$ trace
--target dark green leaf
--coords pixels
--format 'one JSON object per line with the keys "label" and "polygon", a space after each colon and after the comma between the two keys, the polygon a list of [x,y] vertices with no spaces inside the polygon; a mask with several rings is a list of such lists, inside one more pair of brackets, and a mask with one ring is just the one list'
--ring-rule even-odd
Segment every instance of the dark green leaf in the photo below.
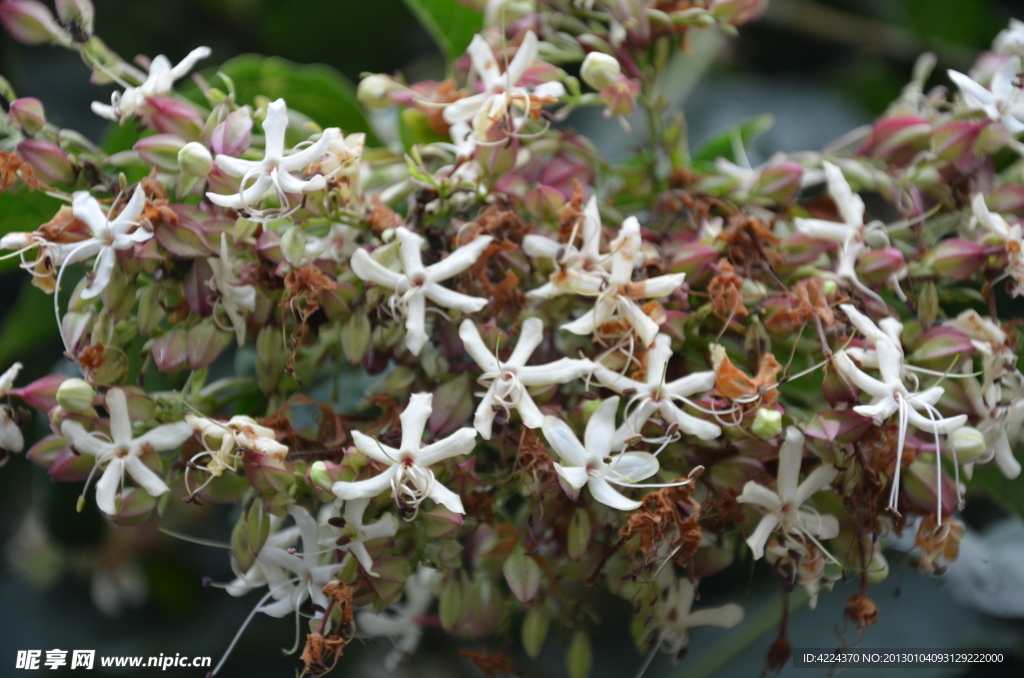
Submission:
{"label": "dark green leaf", "polygon": [[747,149],[754,140],[773,126],[775,121],[773,115],[765,114],[741,122],[715,135],[698,150],[693,159],[694,166],[698,169],[707,168],[719,157],[723,157],[733,162],[737,161],[735,150],[735,143],[740,143]]}
{"label": "dark green leaf", "polygon": [[483,28],[483,14],[452,0],[404,0],[406,5],[425,27],[437,43],[448,62],[451,63],[465,52],[475,34]]}
{"label": "dark green leaf", "polygon": [[[59,200],[42,193],[25,191],[0,193],[0,236],[11,232],[34,231],[42,224],[52,219],[63,203]],[[0,260],[0,273],[17,267],[20,260],[16,257]],[[33,259],[36,254],[29,252],[28,258]],[[10,254],[7,252],[0,252],[0,254]]]}

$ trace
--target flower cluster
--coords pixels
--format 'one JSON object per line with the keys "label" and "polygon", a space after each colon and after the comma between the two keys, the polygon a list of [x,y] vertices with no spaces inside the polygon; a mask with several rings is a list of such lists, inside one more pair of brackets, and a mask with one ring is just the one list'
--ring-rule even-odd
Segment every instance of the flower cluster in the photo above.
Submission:
{"label": "flower cluster", "polygon": [[[29,232],[4,233],[0,245],[51,295],[65,354],[82,378],[49,375],[18,387],[20,363],[0,375],[0,446],[5,458],[21,452],[60,482],[95,484],[95,503],[114,525],[164,519],[187,526],[205,501],[240,504],[232,535],[230,596],[259,592],[253,615],[295,616],[305,673],[322,676],[354,638],[390,637],[389,668],[414,654],[425,625],[480,642],[521,622],[523,648],[536,658],[555,618],[573,634],[567,661],[573,678],[587,675],[596,612],[579,591],[596,583],[636,605],[636,645],[682,655],[694,625],[736,626],[743,618],[740,605],[692,610],[699,583],[746,556],[812,598],[841,577],[877,582],[888,572],[879,537],[917,525],[921,568],[931,573],[964,531],[957,517],[967,486],[988,464],[1012,479],[1022,470],[1013,450],[1024,429],[1024,377],[1016,366],[1020,337],[1010,306],[1024,291],[1021,65],[1024,31],[1014,22],[971,74],[948,72],[952,87],[923,90],[933,62],[923,57],[912,81],[881,119],[822,151],[775,157],[757,169],[738,156],[692,165],[682,122],[662,116],[655,54],[681,47],[689,32],[740,26],[763,12],[765,1],[488,3],[479,28],[443,82],[405,82],[399,75],[369,74],[356,89],[362,106],[397,113],[374,118],[386,146],[361,116],[344,129],[305,118],[282,98],[241,100],[230,77],[202,79],[196,96],[178,94],[174,85],[211,52],[199,46],[175,66],[161,54],[142,72],[93,38],[89,2],[58,3],[60,22],[34,0],[2,0],[0,20],[16,39],[78,49],[98,80],[121,87],[95,114],[138,129],[132,150],[111,155],[48,122],[41,101],[10,96],[0,155],[0,191],[49,196],[54,216]],[[582,106],[623,117],[640,104],[665,126],[630,163],[615,166],[560,121]],[[35,441],[24,432],[32,408],[44,415],[51,434]],[[473,655],[482,667],[511,667],[507,656]],[[857,620],[863,626],[878,617],[865,592]],[[862,193],[873,192],[886,208],[871,216]]]}

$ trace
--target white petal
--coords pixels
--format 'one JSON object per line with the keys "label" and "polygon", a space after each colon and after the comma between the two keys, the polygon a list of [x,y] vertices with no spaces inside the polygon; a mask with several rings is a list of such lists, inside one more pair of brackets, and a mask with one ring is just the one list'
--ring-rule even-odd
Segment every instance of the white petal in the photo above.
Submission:
{"label": "white petal", "polygon": [[398,470],[398,466],[394,465],[375,477],[361,481],[350,482],[338,481],[332,487],[332,491],[339,499],[348,500],[364,498],[371,499],[376,497],[383,492],[391,489],[391,481]]}
{"label": "white petal", "polygon": [[359,431],[353,430],[351,434],[357,450],[363,455],[380,462],[389,465],[397,464],[400,456],[399,451],[381,443],[375,439]]}
{"label": "white petal", "polygon": [[713,440],[719,438],[722,432],[720,427],[712,422],[690,415],[672,402],[664,401],[660,403],[659,410],[667,422],[677,424],[683,432],[697,437],[702,440]]}
{"label": "white petal", "polygon": [[491,47],[481,35],[476,34],[467,49],[474,71],[480,77],[486,91],[490,92],[502,84],[501,73]]}
{"label": "white petal", "polygon": [[309,165],[320,158],[326,153],[331,142],[332,137],[328,130],[325,130],[317,141],[299,151],[285,157],[279,164],[280,168],[288,172],[295,172],[304,169]]}
{"label": "white petal", "polygon": [[853,192],[840,169],[831,163],[824,161],[823,166],[827,179],[829,192],[837,206],[841,215],[846,223],[855,226],[863,226],[865,206],[860,196]]}
{"label": "white petal", "polygon": [[406,452],[415,452],[419,450],[421,441],[426,423],[430,416],[432,409],[432,393],[417,393],[411,395],[409,403],[400,416],[402,431],[401,451]]}
{"label": "white petal", "polygon": [[745,484],[742,492],[736,499],[738,503],[748,503],[756,505],[773,512],[780,511],[783,503],[781,498],[774,492],[752,480]]}
{"label": "white petal", "polygon": [[839,523],[835,516],[827,514],[819,514],[801,510],[799,514],[805,529],[810,533],[820,539],[830,539],[836,537],[839,532]]}
{"label": "white petal", "polygon": [[169,74],[172,80],[177,80],[185,76],[194,67],[197,62],[210,56],[211,52],[209,47],[202,46],[194,49],[183,59],[177,65],[170,69]]}
{"label": "white petal", "polygon": [[237,177],[241,177],[253,170],[259,170],[263,165],[258,161],[245,160],[222,154],[218,154],[215,161],[218,169],[228,176]]}
{"label": "white petal", "polygon": [[488,303],[488,299],[470,296],[444,287],[436,282],[428,282],[423,288],[425,296],[441,306],[449,309],[458,310],[464,313],[472,313],[483,309]]}
{"label": "white petal", "polygon": [[829,487],[834,479],[839,475],[839,470],[831,466],[821,466],[813,470],[799,486],[794,493],[792,502],[799,506],[803,504],[812,496],[816,493]]}
{"label": "white petal", "polygon": [[465,513],[461,499],[457,494],[445,487],[440,483],[435,481],[432,486],[428,495],[431,499],[447,508],[454,513],[463,514]]}
{"label": "white petal", "polygon": [[620,311],[633,328],[645,346],[649,346],[655,339],[659,331],[659,326],[645,313],[640,308],[634,301],[622,296],[618,296]]}
{"label": "white petal", "polygon": [[751,549],[754,559],[757,560],[763,557],[765,545],[770,535],[779,524],[779,519],[774,513],[764,515],[752,534],[745,540]]}
{"label": "white petal", "polygon": [[673,395],[687,397],[699,393],[703,393],[713,388],[716,382],[716,375],[714,371],[702,371],[685,376],[667,383],[663,388],[664,391]]}
{"label": "white petal", "polygon": [[352,542],[339,548],[352,554],[368,575],[375,577],[380,577],[373,569],[373,561],[363,542]]}
{"label": "white petal", "polygon": [[[683,283],[685,279],[685,273],[668,274],[645,280],[634,284],[637,286],[642,285],[642,298],[652,299],[667,297],[677,290]],[[633,298],[639,295],[633,294]]]}
{"label": "white petal", "polygon": [[516,409],[519,413],[522,421],[525,426],[531,429],[539,428],[543,423],[544,416],[539,409],[531,396],[527,393],[523,393],[516,405]]}
{"label": "white petal", "polygon": [[424,238],[402,226],[400,226],[394,231],[400,247],[400,256],[405,274],[411,278],[424,273],[425,269],[422,264],[421,250],[425,242]]}
{"label": "white petal", "polygon": [[406,280],[406,276],[387,268],[371,258],[367,250],[360,248],[355,251],[351,258],[350,263],[352,270],[361,280],[391,289],[396,289],[402,280]]}
{"label": "white petal", "polygon": [[300,533],[303,553],[306,557],[315,558],[314,553],[319,550],[319,546],[317,542],[317,523],[313,516],[306,510],[294,504],[288,508],[288,512],[295,521]]}
{"label": "white petal", "polygon": [[112,276],[114,267],[116,264],[116,253],[113,247],[107,246],[101,249],[98,257],[94,265],[93,273],[93,277],[88,286],[83,289],[80,295],[82,299],[91,299],[100,295],[108,284]]}
{"label": "white petal", "polygon": [[136,225],[143,212],[145,207],[146,197],[141,185],[138,185],[127,205],[123,208],[121,212],[110,224],[109,229],[112,234],[117,235],[126,233],[131,227]]}
{"label": "white petal", "polygon": [[287,107],[285,101],[279,98],[268,105],[267,114],[262,126],[265,134],[265,159],[279,159],[283,157],[285,137],[285,132],[288,125]]}
{"label": "white petal", "polygon": [[472,320],[466,319],[461,324],[459,330],[459,335],[467,352],[482,370],[487,371],[491,371],[499,369],[499,364],[496,358],[484,344],[478,330]]}
{"label": "white petal", "polygon": [[407,348],[414,356],[419,354],[428,339],[425,327],[426,300],[422,293],[409,294],[406,300],[406,320],[405,324],[406,332],[405,344]]}
{"label": "white petal", "polygon": [[114,446],[87,433],[81,423],[75,420],[67,419],[61,423],[61,435],[79,452],[95,457],[99,457],[111,453]]}
{"label": "white petal", "polygon": [[21,452],[24,447],[24,438],[22,433],[18,426],[8,417],[2,407],[0,407],[0,450],[5,450],[14,453]]}
{"label": "white petal", "polygon": [[624,511],[631,511],[639,508],[642,504],[641,502],[629,499],[616,490],[604,478],[590,478],[589,487],[592,495],[595,500],[610,507]]}
{"label": "white petal", "polygon": [[590,478],[586,468],[577,466],[564,466],[554,461],[555,469],[560,478],[572,491],[567,490],[567,494],[575,500],[580,489],[587,484]]}
{"label": "white petal", "polygon": [[479,236],[469,243],[460,247],[438,262],[426,268],[428,279],[433,282],[441,282],[461,273],[478,261],[483,252],[493,240],[493,236]]}
{"label": "white petal", "polygon": [[147,466],[136,456],[128,456],[124,458],[124,467],[130,477],[151,496],[157,497],[169,491],[169,489],[162,479],[151,469]]}
{"label": "white petal", "polygon": [[727,629],[732,628],[741,622],[744,616],[744,610],[739,604],[731,603],[720,607],[703,609],[695,611],[685,618],[684,622],[687,627],[692,628],[698,626],[713,626]]}
{"label": "white petal", "polygon": [[579,467],[585,467],[589,460],[589,455],[570,428],[563,420],[547,415],[543,420],[541,428],[548,443],[561,459],[572,466]]}
{"label": "white petal", "polygon": [[899,406],[892,396],[888,396],[871,405],[856,406],[852,409],[862,416],[872,419],[876,425],[880,424],[894,414],[899,410]]}
{"label": "white petal", "polygon": [[123,460],[116,456],[109,463],[96,484],[96,499],[98,507],[110,516],[116,513],[116,498],[120,488],[123,470]]}
{"label": "white petal", "polygon": [[492,433],[493,423],[497,413],[493,407],[495,402],[494,395],[495,385],[492,383],[478,405],[474,418],[474,427],[480,434],[484,440],[490,440]]}
{"label": "white petal", "polygon": [[649,391],[648,384],[639,382],[623,375],[616,371],[607,368],[600,364],[595,364],[593,373],[602,386],[609,388],[621,394],[624,390],[633,389],[645,393]]}
{"label": "white petal", "polygon": [[554,240],[543,236],[532,234],[528,234],[523,238],[522,247],[524,253],[533,258],[538,258],[557,259],[563,251],[564,247],[562,244]]}
{"label": "white petal", "polygon": [[463,427],[449,436],[439,441],[435,442],[420,449],[416,456],[417,463],[423,466],[429,466],[446,459],[457,456],[466,455],[472,452],[476,445],[477,431],[473,428]]}
{"label": "white petal", "polygon": [[102,238],[106,235],[108,228],[107,218],[98,201],[86,191],[78,191],[73,194],[72,211],[74,216],[87,225],[94,236]]}
{"label": "white petal", "polygon": [[543,365],[535,365],[516,368],[516,373],[521,383],[527,386],[536,386],[554,384],[564,384],[587,375],[594,370],[594,363],[586,359],[578,359],[562,358],[554,362]]}
{"label": "white petal", "polygon": [[[785,439],[782,444],[778,456],[777,487],[779,496],[788,501],[792,501],[796,498],[800,470],[802,462],[805,439],[803,433],[796,426],[788,426],[785,433]],[[795,502],[799,505],[804,502]]]}
{"label": "white petal", "polygon": [[193,430],[187,422],[184,421],[162,425],[154,428],[132,441],[132,449],[139,449],[148,448],[158,452],[176,449],[193,435]]}
{"label": "white petal", "polygon": [[616,424],[616,415],[620,397],[614,396],[603,401],[599,407],[592,414],[585,429],[584,444],[589,459],[603,459],[611,452]]}
{"label": "white petal", "polygon": [[524,321],[514,350],[507,364],[518,368],[524,366],[544,338],[544,328],[543,321],[536,317],[530,317]]}
{"label": "white petal", "polygon": [[841,243],[847,242],[856,235],[856,231],[848,224],[816,219],[809,219],[797,217],[793,219],[797,230],[811,238]]}
{"label": "white petal", "polygon": [[607,481],[617,484],[625,484],[636,483],[651,477],[657,473],[660,467],[657,457],[649,453],[643,452],[625,452],[615,456],[609,465],[610,471],[605,477]]}
{"label": "white petal", "polygon": [[531,30],[526,33],[520,45],[517,49],[516,54],[508,65],[504,78],[507,82],[514,86],[520,81],[527,70],[537,60],[538,50],[538,40],[536,34]]}
{"label": "white petal", "polygon": [[113,388],[106,392],[105,401],[110,421],[110,432],[114,443],[119,445],[128,444],[133,439],[131,424],[125,394],[121,389]]}

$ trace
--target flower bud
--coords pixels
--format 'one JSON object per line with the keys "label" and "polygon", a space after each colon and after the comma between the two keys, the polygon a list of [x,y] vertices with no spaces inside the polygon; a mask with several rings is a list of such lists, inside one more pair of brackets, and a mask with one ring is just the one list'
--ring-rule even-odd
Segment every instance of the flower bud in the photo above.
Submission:
{"label": "flower bud", "polygon": [[0,5],[0,22],[11,36],[16,40],[22,43],[31,45],[58,42],[66,42],[66,35],[47,7],[41,3],[34,0],[4,0]]}
{"label": "flower bud", "polygon": [[715,0],[709,7],[710,14],[720,21],[738,26],[760,17],[766,10],[768,6],[768,0]]}
{"label": "flower bud", "polygon": [[143,117],[144,121],[159,132],[176,135],[188,141],[198,141],[202,139],[203,120],[198,111],[190,104],[163,96],[152,96],[147,99]]}
{"label": "flower bud", "polygon": [[253,123],[249,107],[244,107],[227,115],[223,122],[215,127],[211,135],[211,147],[214,153],[238,157],[249,147]]}
{"label": "flower bud", "polygon": [[212,155],[204,145],[198,142],[188,142],[178,151],[177,160],[178,167],[185,176],[201,179],[206,177],[212,169],[213,161]]}
{"label": "flower bud", "polygon": [[984,247],[972,241],[960,238],[952,238],[943,241],[932,251],[926,262],[935,273],[952,280],[967,280],[980,271],[988,256]]}
{"label": "flower bud", "polygon": [[933,137],[933,149],[937,157],[943,160],[949,161],[961,166],[980,159],[973,151],[982,130],[985,124],[963,120],[954,120],[938,127],[935,131]]}
{"label": "flower bud", "polygon": [[955,452],[955,460],[960,464],[968,464],[977,461],[986,452],[987,444],[984,435],[973,426],[963,426],[955,431],[950,435],[946,451],[948,457],[954,457],[949,451]]}
{"label": "flower bud", "polygon": [[927,145],[932,133],[932,125],[928,120],[915,116],[899,116],[883,119],[875,125],[869,138],[860,152],[897,162],[908,160]]}
{"label": "flower bud", "polygon": [[937,318],[939,309],[939,303],[936,286],[934,282],[929,280],[924,283],[918,295],[917,306],[917,315],[923,329],[927,330],[931,328]]}
{"label": "flower bud", "polygon": [[147,164],[160,170],[171,172],[175,172],[179,170],[178,155],[186,143],[183,139],[172,134],[155,134],[141,139],[134,145],[134,149]]}
{"label": "flower bud", "polygon": [[800,189],[803,173],[803,166],[793,162],[783,162],[764,169],[760,174],[751,191],[752,195],[762,196],[780,204],[788,203]]}
{"label": "flower bud", "polygon": [[466,583],[464,573],[462,577],[456,576],[450,577],[440,589],[438,615],[442,628],[446,631],[453,631],[461,624],[464,610],[463,603],[463,589]]}
{"label": "flower bud", "polygon": [[188,361],[188,348],[187,333],[182,329],[176,328],[154,339],[151,348],[151,354],[159,370],[166,373],[175,371],[186,365]]}
{"label": "flower bud", "polygon": [[569,526],[567,537],[567,549],[569,557],[573,560],[578,562],[583,559],[590,544],[592,534],[589,514],[585,508],[578,508],[574,514]]}
{"label": "flower bud", "polygon": [[391,94],[398,86],[392,78],[382,74],[372,74],[362,79],[357,88],[357,101],[368,109],[381,109],[386,108],[392,103]]}
{"label": "flower bud", "polygon": [[326,463],[322,461],[316,461],[311,466],[308,472],[308,476],[311,483],[317,487],[328,491],[332,491],[334,481],[328,472]]}
{"label": "flower bud", "polygon": [[574,635],[570,643],[566,656],[566,667],[570,678],[587,678],[591,669],[592,663],[592,648],[589,634],[583,631],[578,631]]}
{"label": "flower bud", "polygon": [[94,8],[91,0],[55,0],[56,11],[64,25],[73,25],[80,29],[80,37],[87,38],[93,33],[94,13]]}
{"label": "flower bud", "polygon": [[56,143],[49,140],[32,138],[24,140],[17,145],[17,154],[31,165],[36,172],[44,178],[50,181],[67,184],[73,183],[75,176],[70,162],[67,156]]}
{"label": "flower bud", "polygon": [[583,80],[594,89],[601,90],[612,87],[615,85],[621,73],[621,66],[615,57],[599,52],[590,52],[585,58],[581,67],[580,74]]}
{"label": "flower bud", "polygon": [[94,415],[93,406],[95,392],[90,384],[82,379],[71,378],[63,381],[57,391],[56,396],[57,403],[68,412],[80,414]]}
{"label": "flower bud", "polygon": [[256,347],[257,352],[256,369],[257,382],[264,393],[269,395],[274,392],[283,376],[285,365],[285,356],[280,346],[280,331],[269,325],[264,327],[257,336]]}
{"label": "flower bud", "polygon": [[635,108],[635,102],[640,93],[640,89],[638,85],[624,75],[620,75],[615,84],[600,91],[599,98],[605,106],[607,116],[618,115],[631,115]]}
{"label": "flower bud", "polygon": [[747,278],[742,280],[741,289],[741,295],[744,306],[751,308],[767,297],[768,293],[768,287],[762,282]]}
{"label": "flower bud", "polygon": [[666,244],[665,253],[671,273],[686,273],[686,281],[693,283],[702,277],[712,263],[716,262],[720,255],[714,248],[697,242],[689,242],[675,248],[670,244]]}
{"label": "flower bud", "polygon": [[[937,478],[934,459],[929,453],[918,457],[902,472],[902,491],[912,505],[914,510],[922,513],[935,512],[937,505],[938,491]],[[956,491],[951,477],[944,473],[941,480],[942,503],[942,515],[946,517],[951,516],[956,506]],[[901,507],[900,511],[906,513],[905,509]]]}
{"label": "flower bud", "polygon": [[557,223],[558,217],[565,203],[565,199],[560,191],[552,186],[540,185],[525,196],[525,206],[529,212],[536,215],[542,222]]}
{"label": "flower bud", "polygon": [[939,325],[932,328],[916,337],[913,343],[913,351],[907,359],[911,362],[929,368],[937,370],[944,370],[957,363],[972,356],[975,350],[971,339],[964,333],[954,327]]}
{"label": "flower bud", "polygon": [[816,415],[803,429],[806,436],[823,440],[845,444],[859,440],[872,425],[872,420],[851,410],[825,410]]}
{"label": "flower bud", "polygon": [[27,97],[17,99],[10,103],[9,118],[10,123],[21,128],[26,135],[34,135],[45,127],[46,121],[42,103],[36,98]]}
{"label": "flower bud", "polygon": [[889,565],[887,559],[881,551],[874,551],[866,569],[866,576],[868,583],[875,584],[881,583],[888,577],[889,571]]}
{"label": "flower bud", "polygon": [[757,411],[751,430],[754,434],[763,440],[769,440],[779,435],[782,431],[782,412],[771,408],[761,407]]}
{"label": "flower bud", "polygon": [[527,603],[537,594],[541,581],[541,571],[536,562],[526,554],[522,546],[516,546],[503,564],[502,571],[509,587],[514,596],[522,603]]}
{"label": "flower bud", "polygon": [[44,414],[57,405],[56,394],[60,386],[67,377],[59,375],[48,375],[28,384],[23,387],[11,389],[10,394],[21,399],[30,406]]}
{"label": "flower bud", "polygon": [[542,606],[535,606],[529,612],[523,622],[521,633],[521,639],[524,650],[531,659],[537,658],[549,631],[551,619],[546,609]]}
{"label": "flower bud", "polygon": [[891,276],[900,274],[907,267],[902,253],[898,248],[889,247],[881,249],[869,250],[862,254],[857,266],[857,272],[862,281],[873,284],[884,284]]}
{"label": "flower bud", "polygon": [[990,210],[995,213],[1006,214],[1012,214],[1019,217],[1024,217],[1024,186],[1010,183],[1002,185],[994,189],[985,196],[985,200]]}
{"label": "flower bud", "polygon": [[189,365],[192,370],[198,370],[208,366],[218,357],[225,346],[229,337],[227,333],[219,329],[213,317],[208,317],[196,324],[188,331],[187,344],[187,354]]}

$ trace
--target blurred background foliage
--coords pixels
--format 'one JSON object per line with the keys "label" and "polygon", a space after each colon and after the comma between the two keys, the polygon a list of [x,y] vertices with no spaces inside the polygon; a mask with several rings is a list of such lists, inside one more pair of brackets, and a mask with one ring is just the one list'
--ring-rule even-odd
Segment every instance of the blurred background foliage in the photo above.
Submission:
{"label": "blurred background foliage", "polygon": [[[770,112],[776,123],[750,150],[755,164],[775,151],[813,150],[883,112],[909,78],[916,55],[930,49],[940,57],[932,84],[943,84],[945,68],[965,70],[1013,15],[1024,18],[1024,3],[1008,0],[773,0],[765,18],[725,40],[697,40],[665,81],[671,99],[684,103],[693,147],[751,116]],[[91,501],[81,515],[73,511],[80,487],[52,485],[43,471],[16,455],[0,475],[0,674],[9,675],[17,649],[96,649],[99,655],[221,655],[253,603],[199,585],[204,575],[223,582],[231,577],[224,551],[175,541],[146,526],[109,531]],[[401,72],[409,82],[443,77],[446,60],[460,49],[458,34],[472,27],[474,13],[442,0],[96,0],[96,32],[122,56],[166,54],[175,62],[196,45],[210,45],[214,55],[200,66],[208,70],[242,54],[273,55],[287,61],[243,57],[230,64],[245,100],[257,92],[286,97],[290,106],[325,124],[341,119],[347,133],[362,124],[352,106],[351,84],[366,72]],[[882,617],[862,638],[865,647],[1020,647],[1024,629],[1020,621],[1024,581],[1024,532],[1018,524],[999,523],[1001,532],[978,532],[965,564],[942,580],[918,576],[906,558],[894,553],[890,578],[872,592]],[[751,574],[750,560],[742,560],[701,590],[708,605],[729,600],[747,604],[747,620],[731,631],[696,629],[690,655],[676,668],[663,656],[654,662],[647,676],[758,675],[782,611],[776,582]],[[113,146],[130,146],[135,130],[110,129],[88,109],[90,101],[108,99],[110,89],[89,85],[87,70],[74,54],[55,48],[22,46],[0,35],[0,71],[21,95],[41,98],[50,120]],[[32,287],[9,260],[0,264],[0,369],[19,359],[25,381],[71,367],[60,359],[51,299]],[[251,626],[221,676],[292,676],[298,661],[277,650],[292,643],[290,622],[261,617]],[[801,596],[793,594],[790,639],[796,647],[832,648],[859,640],[841,614],[855,584],[823,596],[817,611],[804,610]],[[596,639],[593,677],[632,675],[641,662],[628,637],[629,608],[623,601],[608,600],[605,635]],[[430,632],[416,659],[399,669],[403,676],[483,676]],[[44,196],[0,196],[0,232],[30,230],[53,215],[57,203]],[[632,136],[616,124],[583,115],[570,123],[594,138],[605,152],[618,157],[643,142],[643,121],[634,121]],[[337,675],[383,675],[379,660],[386,648],[351,645]],[[562,676],[562,656],[569,637],[553,634],[529,676]],[[201,536],[224,540],[230,523],[224,509],[204,508]],[[968,522],[981,529],[1002,513],[998,506],[979,497],[969,502]],[[984,666],[972,670],[915,669],[914,676],[997,676]],[[423,25],[424,8],[445,10],[442,23]],[[1001,573],[979,565],[996,561],[1012,563]],[[813,675],[814,671],[788,669],[783,674]],[[168,675],[192,675],[188,669],[170,669]],[[44,422],[36,421],[35,436],[45,434]],[[301,69],[287,62],[327,66]]]}

